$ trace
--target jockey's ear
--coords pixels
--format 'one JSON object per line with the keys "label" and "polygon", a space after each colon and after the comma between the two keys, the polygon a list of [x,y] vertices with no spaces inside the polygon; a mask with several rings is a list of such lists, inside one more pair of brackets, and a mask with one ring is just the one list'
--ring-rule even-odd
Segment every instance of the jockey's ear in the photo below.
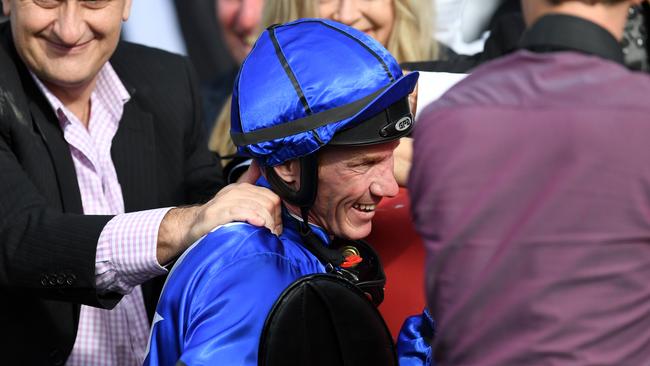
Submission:
{"label": "jockey's ear", "polygon": [[277,175],[289,186],[294,189],[298,189],[300,182],[300,165],[298,159],[292,159],[281,164],[273,167]]}

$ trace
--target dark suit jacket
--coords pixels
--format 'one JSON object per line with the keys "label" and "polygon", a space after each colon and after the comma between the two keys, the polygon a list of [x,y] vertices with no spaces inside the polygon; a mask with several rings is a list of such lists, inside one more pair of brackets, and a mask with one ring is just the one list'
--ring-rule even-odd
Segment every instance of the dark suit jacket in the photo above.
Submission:
{"label": "dark suit jacket", "polygon": [[[55,115],[16,53],[7,22],[0,28],[0,364],[25,365],[63,364],[72,348],[78,323],[80,304],[111,308],[120,300],[119,293],[98,294],[94,285],[94,267],[97,239],[111,216],[84,216],[72,158]],[[200,120],[199,96],[189,62],[184,58],[141,46],[122,43],[110,61],[131,95],[112,145],[112,156],[123,192],[126,212],[206,201],[222,186],[221,171],[215,157],[207,150]],[[154,286],[144,285],[143,290],[148,312],[153,313],[158,294]]]}

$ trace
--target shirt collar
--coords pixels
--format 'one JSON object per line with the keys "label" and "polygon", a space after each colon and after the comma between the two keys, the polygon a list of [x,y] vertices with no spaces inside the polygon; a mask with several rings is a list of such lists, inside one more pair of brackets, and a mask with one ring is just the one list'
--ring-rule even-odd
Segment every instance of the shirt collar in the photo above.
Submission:
{"label": "shirt collar", "polygon": [[95,91],[98,99],[106,101],[106,105],[117,118],[120,121],[124,106],[130,99],[130,95],[122,82],[110,63],[108,61],[99,72]]}
{"label": "shirt collar", "polygon": [[560,14],[544,15],[528,29],[523,35],[520,46],[534,52],[545,52],[574,51],[599,57],[624,65],[624,60],[621,45],[609,31],[587,20],[573,16]]}
{"label": "shirt collar", "polygon": [[[92,94],[91,99],[97,99],[105,102],[106,107],[111,111],[117,121],[121,119],[124,105],[130,100],[130,95],[109,62],[107,62],[100,70],[98,74],[95,89]],[[33,72],[29,71],[39,89],[45,96],[56,115],[59,121],[62,125],[74,118],[72,114],[63,104],[43,83]]]}

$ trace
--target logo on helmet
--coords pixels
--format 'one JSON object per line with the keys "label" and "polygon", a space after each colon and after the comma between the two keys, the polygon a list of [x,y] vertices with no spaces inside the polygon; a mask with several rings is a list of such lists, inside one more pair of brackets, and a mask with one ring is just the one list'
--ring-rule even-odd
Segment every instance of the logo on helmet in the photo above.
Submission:
{"label": "logo on helmet", "polygon": [[412,124],[412,118],[409,116],[402,118],[395,123],[395,129],[400,132],[407,130]]}

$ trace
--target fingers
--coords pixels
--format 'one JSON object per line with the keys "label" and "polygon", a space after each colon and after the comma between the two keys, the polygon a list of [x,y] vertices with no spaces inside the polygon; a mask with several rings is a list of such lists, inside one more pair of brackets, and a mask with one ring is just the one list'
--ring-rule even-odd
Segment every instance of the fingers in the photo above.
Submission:
{"label": "fingers", "polygon": [[257,207],[245,207],[241,206],[241,207],[234,208],[230,215],[233,221],[240,221],[248,223],[255,226],[268,228],[273,234],[280,235],[282,231],[282,223],[280,218],[276,218],[270,213],[264,210],[259,211]]}
{"label": "fingers", "polygon": [[407,162],[410,164],[412,162],[413,152],[413,138],[409,137],[403,137],[399,139],[399,144],[394,151],[395,160],[399,160]]}
{"label": "fingers", "polygon": [[282,211],[281,200],[279,196],[267,188],[249,185],[247,184],[239,187],[237,202],[242,205],[247,204],[252,211],[258,216],[262,218],[264,222],[260,224],[256,221],[254,215],[251,220],[246,219],[246,221],[253,225],[266,227],[276,235],[280,235],[282,231]]}
{"label": "fingers", "polygon": [[191,244],[215,228],[222,225],[237,221],[246,222],[255,226],[268,228],[273,234],[280,235],[282,231],[281,206],[281,198],[268,189],[247,183],[235,183],[224,188],[205,205],[172,209],[167,212],[160,225],[158,234],[157,257],[159,263],[166,263],[175,257]]}
{"label": "fingers", "polygon": [[229,185],[220,191],[215,198],[219,198],[225,201],[249,200],[257,202],[265,207],[270,212],[272,208],[277,207],[279,210],[281,201],[279,196],[267,188],[258,186],[248,183],[235,183]]}
{"label": "fingers", "polygon": [[273,234],[280,235],[282,231],[281,208],[280,204],[270,206],[264,201],[259,199],[255,200],[247,198],[243,198],[238,201],[236,205],[228,207],[225,211],[222,211],[220,220],[223,221],[223,224],[235,221],[247,222],[252,225],[260,227],[267,227]]}
{"label": "fingers", "polygon": [[394,172],[395,178],[397,182],[400,187],[406,187],[411,166],[412,158],[413,145],[412,144],[412,138],[406,137],[400,138],[400,143],[394,152]]}
{"label": "fingers", "polygon": [[236,183],[228,186],[223,189],[209,202],[204,205],[202,212],[196,224],[200,232],[206,233],[210,230],[217,226],[236,221],[244,221],[256,226],[265,227],[278,236],[282,231],[281,206],[281,199],[274,193],[266,188],[257,186],[247,183]]}
{"label": "fingers", "polygon": [[417,105],[418,87],[419,83],[416,83],[415,87],[413,91],[408,97],[411,112],[414,118],[415,118],[416,113],[417,109]]}

